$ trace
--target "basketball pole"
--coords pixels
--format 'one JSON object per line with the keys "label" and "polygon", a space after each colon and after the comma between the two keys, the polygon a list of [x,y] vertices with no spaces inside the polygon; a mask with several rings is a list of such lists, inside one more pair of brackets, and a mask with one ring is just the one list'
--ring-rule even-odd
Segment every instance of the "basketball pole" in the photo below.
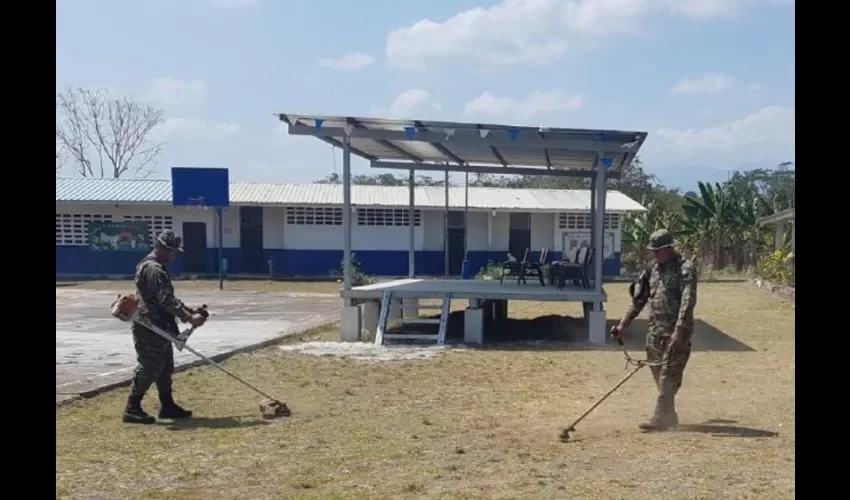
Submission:
{"label": "basketball pole", "polygon": [[216,206],[215,209],[217,218],[218,230],[218,269],[219,287],[220,291],[223,290],[223,213],[221,206]]}

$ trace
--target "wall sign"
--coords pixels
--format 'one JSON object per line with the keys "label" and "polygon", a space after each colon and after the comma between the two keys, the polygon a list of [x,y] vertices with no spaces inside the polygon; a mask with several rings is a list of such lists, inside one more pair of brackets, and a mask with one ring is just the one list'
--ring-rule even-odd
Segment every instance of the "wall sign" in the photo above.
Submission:
{"label": "wall sign", "polygon": [[[575,248],[587,247],[591,247],[591,234],[588,232],[563,232],[563,252],[566,253]],[[604,244],[603,255],[605,259],[611,259],[614,255],[614,232],[605,232],[603,238]]]}

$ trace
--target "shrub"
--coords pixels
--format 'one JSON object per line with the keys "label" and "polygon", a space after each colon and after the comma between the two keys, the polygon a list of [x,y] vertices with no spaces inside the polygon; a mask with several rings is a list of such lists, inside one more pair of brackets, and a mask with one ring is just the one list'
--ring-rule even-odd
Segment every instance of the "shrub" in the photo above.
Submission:
{"label": "shrub", "polygon": [[476,273],[475,279],[490,280],[498,280],[501,275],[501,265],[497,264],[492,261],[488,261],[488,262],[484,267],[483,265],[477,274]]}
{"label": "shrub", "polygon": [[756,269],[756,274],[760,277],[773,283],[789,286],[795,286],[795,271],[794,254],[790,252],[782,250],[777,250],[759,259]]}
{"label": "shrub", "polygon": [[[351,274],[351,286],[361,286],[373,283],[375,280],[363,273],[361,269],[361,264],[355,253],[352,251],[350,260]],[[345,261],[343,257],[338,273],[331,273],[336,274],[341,278],[344,276],[344,267]]]}

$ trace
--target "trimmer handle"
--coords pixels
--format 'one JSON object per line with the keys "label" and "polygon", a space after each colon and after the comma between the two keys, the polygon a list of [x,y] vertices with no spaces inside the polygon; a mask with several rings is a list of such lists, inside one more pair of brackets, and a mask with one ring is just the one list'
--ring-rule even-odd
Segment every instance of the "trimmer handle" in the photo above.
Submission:
{"label": "trimmer handle", "polygon": [[198,308],[196,309],[196,313],[199,314],[205,318],[205,319],[209,317],[208,307],[205,303]]}
{"label": "trimmer handle", "polygon": [[617,326],[613,327],[612,327],[609,333],[617,342],[620,347],[624,346],[624,343],[621,337],[616,334],[617,330]]}

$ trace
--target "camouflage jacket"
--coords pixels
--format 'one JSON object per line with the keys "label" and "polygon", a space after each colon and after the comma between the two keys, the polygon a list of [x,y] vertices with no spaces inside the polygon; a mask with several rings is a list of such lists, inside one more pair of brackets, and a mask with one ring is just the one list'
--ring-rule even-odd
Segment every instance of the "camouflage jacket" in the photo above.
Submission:
{"label": "camouflage jacket", "polygon": [[638,279],[638,291],[632,299],[632,304],[623,319],[626,324],[630,323],[638,316],[645,306],[649,304],[649,333],[668,337],[675,328],[680,328],[688,338],[693,331],[694,325],[694,310],[697,300],[697,271],[692,260],[684,260],[678,253],[671,261],[664,264],[656,263],[644,271]]}
{"label": "camouflage jacket", "polygon": [[176,327],[175,317],[185,321],[189,320],[190,315],[181,301],[175,297],[172,283],[165,266],[154,258],[153,254],[149,254],[136,265],[135,281],[139,303],[139,315],[164,328],[172,329]]}

